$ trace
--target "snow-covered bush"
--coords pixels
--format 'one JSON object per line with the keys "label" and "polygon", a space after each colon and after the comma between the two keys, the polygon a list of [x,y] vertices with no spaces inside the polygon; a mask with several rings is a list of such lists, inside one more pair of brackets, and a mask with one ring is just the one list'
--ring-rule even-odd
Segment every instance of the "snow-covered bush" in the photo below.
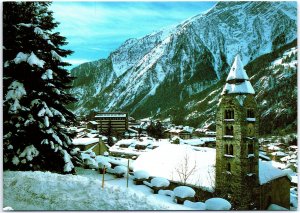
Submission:
{"label": "snow-covered bush", "polygon": [[157,188],[164,187],[168,187],[170,184],[169,180],[165,178],[160,177],[156,177],[150,180],[152,181],[150,182],[153,187],[159,187]]}
{"label": "snow-covered bush", "polygon": [[212,198],[205,201],[206,210],[230,210],[231,208],[231,204],[226,200],[222,198]]}
{"label": "snow-covered bush", "polygon": [[90,158],[85,158],[84,161],[84,165],[86,168],[93,169],[98,169],[98,164],[94,159]]}
{"label": "snow-covered bush", "polygon": [[191,208],[197,210],[206,210],[205,203],[201,202],[194,202],[187,200],[185,200],[183,205]]}
{"label": "snow-covered bush", "polygon": [[177,197],[182,198],[193,197],[195,196],[195,192],[191,187],[185,186],[180,186],[176,187],[173,191],[174,191],[174,195]]}
{"label": "snow-covered bush", "polygon": [[149,178],[149,173],[143,170],[137,170],[139,171],[135,171],[134,174],[134,180],[136,185],[140,185]]}
{"label": "snow-covered bush", "polygon": [[139,171],[135,171],[134,174],[134,178],[138,180],[143,179],[148,179],[149,177],[149,173],[143,170],[137,170]]}
{"label": "snow-covered bush", "polygon": [[159,193],[157,192],[161,189],[164,189],[168,187],[170,184],[169,180],[165,178],[160,177],[156,177],[152,179],[151,180],[150,184],[154,192],[154,194]]}
{"label": "snow-covered bush", "polygon": [[106,170],[107,169],[111,168],[111,164],[109,163],[107,159],[101,158],[96,158],[96,159],[98,163],[99,172],[102,174],[103,172],[104,166]]}
{"label": "snow-covered bush", "polygon": [[183,204],[185,200],[190,199],[194,199],[195,193],[195,192],[191,187],[185,186],[179,186],[177,187],[173,190],[174,192],[175,197],[178,204]]}
{"label": "snow-covered bush", "polygon": [[111,169],[111,173],[116,174],[118,178],[119,177],[121,177],[125,176],[123,175],[127,173],[127,167],[125,166],[119,165],[121,166],[116,166],[112,171]]}

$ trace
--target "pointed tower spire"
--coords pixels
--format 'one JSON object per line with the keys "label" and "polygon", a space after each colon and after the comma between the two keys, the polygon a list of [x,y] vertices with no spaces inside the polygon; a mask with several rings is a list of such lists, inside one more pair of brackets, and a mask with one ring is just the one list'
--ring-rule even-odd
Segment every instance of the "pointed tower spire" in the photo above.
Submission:
{"label": "pointed tower spire", "polygon": [[255,92],[249,80],[249,78],[245,70],[242,62],[239,55],[237,55],[234,61],[227,78],[226,80],[226,84],[222,92],[222,95],[227,94],[255,94]]}

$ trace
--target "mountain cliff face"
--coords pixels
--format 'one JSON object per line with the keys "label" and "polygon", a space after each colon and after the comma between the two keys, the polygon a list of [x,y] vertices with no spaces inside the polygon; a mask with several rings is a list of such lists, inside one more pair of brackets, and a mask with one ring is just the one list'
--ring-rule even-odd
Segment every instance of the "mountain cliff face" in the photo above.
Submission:
{"label": "mountain cliff face", "polygon": [[[271,52],[296,39],[297,33],[297,3],[285,2],[219,2],[210,11],[192,18],[172,28],[164,29],[146,36],[140,39],[129,39],[106,59],[82,64],[71,71],[72,75],[77,77],[73,84],[72,92],[79,99],[75,105],[71,106],[75,113],[80,115],[89,114],[91,110],[102,111],[127,111],[133,116],[138,118],[157,115],[169,117],[175,109],[190,107],[181,104],[189,103],[191,107],[193,102],[187,102],[192,97],[199,96],[219,84],[222,80],[237,53],[241,55],[244,65],[264,54]],[[194,124],[197,126],[205,121],[201,120]],[[183,113],[182,116],[190,116]]]}

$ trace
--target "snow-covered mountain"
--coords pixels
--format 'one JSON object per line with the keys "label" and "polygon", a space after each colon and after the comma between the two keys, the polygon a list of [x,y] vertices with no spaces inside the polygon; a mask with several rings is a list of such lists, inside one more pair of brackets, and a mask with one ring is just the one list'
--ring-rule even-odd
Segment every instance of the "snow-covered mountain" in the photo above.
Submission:
{"label": "snow-covered mountain", "polygon": [[297,38],[297,2],[219,2],[212,9],[205,13],[191,18],[176,26],[161,30],[139,39],[129,39],[106,59],[83,64],[73,69],[71,74],[77,77],[73,84],[74,88],[70,91],[78,98],[78,102],[72,107],[76,114],[89,114],[91,110],[102,111],[113,111],[124,110],[136,117],[144,117],[157,114],[168,114],[174,107],[197,94],[217,84],[228,70],[235,55],[239,52],[243,63],[247,64],[263,54],[271,52]]}

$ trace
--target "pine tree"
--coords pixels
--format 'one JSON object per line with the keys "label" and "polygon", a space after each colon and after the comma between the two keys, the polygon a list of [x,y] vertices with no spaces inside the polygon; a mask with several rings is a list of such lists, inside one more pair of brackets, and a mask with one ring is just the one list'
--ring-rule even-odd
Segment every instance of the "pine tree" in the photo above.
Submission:
{"label": "pine tree", "polygon": [[3,2],[3,64],[3,139],[4,169],[21,170],[43,170],[68,173],[74,171],[74,167],[70,153],[71,149],[71,134],[67,132],[65,128],[75,121],[75,116],[64,106],[76,100],[66,91],[73,79],[64,67],[70,65],[61,59],[69,55],[73,52],[60,48],[66,44],[66,39],[57,32],[53,33],[54,28],[59,24],[54,19],[52,13],[54,12],[47,10],[51,2]]}

